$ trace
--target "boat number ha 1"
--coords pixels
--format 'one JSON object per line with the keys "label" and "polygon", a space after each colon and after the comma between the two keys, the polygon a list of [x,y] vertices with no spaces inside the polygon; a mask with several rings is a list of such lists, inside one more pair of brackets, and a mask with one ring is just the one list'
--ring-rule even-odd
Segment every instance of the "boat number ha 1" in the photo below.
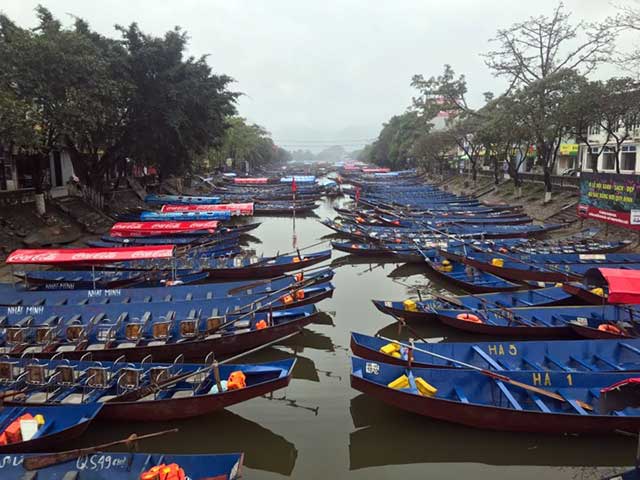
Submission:
{"label": "boat number ha 1", "polygon": [[[532,375],[532,384],[535,386],[552,386],[552,378],[549,372],[533,372]],[[568,386],[573,386],[573,381],[571,373],[565,375],[566,381]],[[553,378],[557,382],[559,379],[558,375]]]}

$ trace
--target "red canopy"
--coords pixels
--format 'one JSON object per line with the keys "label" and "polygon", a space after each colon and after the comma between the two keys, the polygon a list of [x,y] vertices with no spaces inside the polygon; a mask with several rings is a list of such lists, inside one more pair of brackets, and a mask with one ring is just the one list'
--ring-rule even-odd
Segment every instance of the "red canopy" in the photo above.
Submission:
{"label": "red canopy", "polygon": [[237,184],[267,184],[269,179],[266,177],[260,177],[258,178],[234,178],[234,183]]}
{"label": "red canopy", "polygon": [[22,249],[16,250],[9,255],[6,261],[7,264],[42,264],[77,263],[112,262],[145,259],[172,258],[174,253],[174,245],[165,245],[161,246],[150,246],[103,248],[54,249]]}
{"label": "red canopy", "polygon": [[211,220],[205,221],[180,221],[172,222],[168,221],[152,222],[119,222],[114,225],[110,232],[111,235],[120,237],[129,236],[145,236],[162,234],[169,235],[197,231],[201,230],[213,233],[220,222]]}
{"label": "red canopy", "polygon": [[640,304],[640,270],[636,270],[609,268],[599,268],[588,270],[585,275],[585,281],[595,280],[599,277],[607,283],[608,287],[608,300],[610,303],[631,304]]}
{"label": "red canopy", "polygon": [[161,211],[162,213],[185,212],[200,212],[223,211],[229,211],[231,215],[240,216],[248,216],[253,215],[254,207],[254,203],[232,203],[228,204],[219,204],[211,205],[207,204],[171,205],[163,205]]}

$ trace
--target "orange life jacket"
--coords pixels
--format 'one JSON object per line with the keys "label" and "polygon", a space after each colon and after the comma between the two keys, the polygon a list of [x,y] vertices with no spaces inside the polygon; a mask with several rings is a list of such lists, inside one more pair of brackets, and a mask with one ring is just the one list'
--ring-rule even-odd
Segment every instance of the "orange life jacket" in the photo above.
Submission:
{"label": "orange life jacket", "polygon": [[163,464],[153,467],[140,475],[140,480],[185,480],[186,476],[184,470],[177,464],[174,463],[169,465]]}
{"label": "orange life jacket", "polygon": [[241,389],[246,387],[246,378],[245,374],[241,371],[235,371],[230,374],[227,384],[227,388],[229,391],[232,390]]}
{"label": "orange life jacket", "polygon": [[303,289],[300,289],[296,291],[295,294],[297,300],[301,300],[305,298],[305,293]]}
{"label": "orange life jacket", "polygon": [[22,442],[22,436],[20,426],[20,420],[31,420],[34,418],[31,414],[27,413],[23,415],[12,421],[10,425],[6,427],[2,434],[5,438],[5,444],[10,444]]}
{"label": "orange life jacket", "polygon": [[256,329],[260,330],[263,329],[267,328],[268,325],[266,321],[263,319],[256,323]]}

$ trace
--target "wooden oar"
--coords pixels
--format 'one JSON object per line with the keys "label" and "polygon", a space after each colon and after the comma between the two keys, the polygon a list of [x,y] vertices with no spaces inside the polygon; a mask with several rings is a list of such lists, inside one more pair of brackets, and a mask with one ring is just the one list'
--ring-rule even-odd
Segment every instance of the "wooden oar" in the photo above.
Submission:
{"label": "wooden oar", "polygon": [[36,470],[41,469],[58,464],[63,463],[85,456],[100,452],[112,447],[124,444],[130,446],[138,441],[178,432],[177,428],[172,429],[139,436],[135,434],[131,435],[126,439],[116,441],[91,447],[66,451],[52,454],[31,456],[23,459],[23,467],[27,470]]}
{"label": "wooden oar", "polygon": [[216,370],[219,365],[228,363],[242,357],[256,352],[288,339],[300,333],[301,329],[298,330],[252,349],[219,362],[215,361],[209,366],[191,372],[176,376],[158,384],[150,384],[112,398],[108,401],[109,403],[128,402],[134,402],[149,395],[153,394],[160,390],[195,376],[207,373],[212,370]]}
{"label": "wooden oar", "polygon": [[[492,378],[497,379],[510,384],[559,401],[568,402],[565,398],[559,394],[545,389],[514,380],[509,377],[490,370],[488,370],[442,355],[405,344],[397,340],[393,340],[382,336],[378,337],[382,339],[432,356],[461,366],[470,369],[477,371]],[[428,343],[426,340],[410,327],[400,318],[393,315],[399,323],[400,323],[408,329],[415,336],[424,343]],[[593,407],[589,404],[576,399],[576,403],[586,410],[592,411]]]}

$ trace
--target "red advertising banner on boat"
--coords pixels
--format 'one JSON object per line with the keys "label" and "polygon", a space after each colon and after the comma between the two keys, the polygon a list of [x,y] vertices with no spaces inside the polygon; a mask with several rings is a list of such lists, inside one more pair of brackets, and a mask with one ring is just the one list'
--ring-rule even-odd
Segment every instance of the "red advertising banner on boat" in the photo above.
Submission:
{"label": "red advertising banner on boat", "polygon": [[577,212],[580,217],[603,221],[630,229],[640,230],[640,177],[636,175],[582,172],[580,179],[580,201],[577,208]]}
{"label": "red advertising banner on boat", "polygon": [[247,184],[251,185],[258,184],[267,184],[269,179],[265,177],[260,177],[258,178],[234,178],[234,180],[233,180],[235,184]]}
{"label": "red advertising banner on boat", "polygon": [[89,248],[67,249],[22,249],[16,250],[9,255],[6,261],[7,264],[45,264],[49,265],[63,263],[88,263],[111,262],[146,259],[172,258],[174,253],[174,245],[163,245],[161,246],[119,247],[111,248]]}
{"label": "red advertising banner on boat", "polygon": [[220,222],[211,220],[212,221],[180,221],[172,222],[168,221],[156,222],[119,222],[114,225],[109,233],[113,236],[123,237],[130,236],[142,236],[157,235],[161,234],[168,235],[198,231],[207,231],[213,233]]}
{"label": "red advertising banner on boat", "polygon": [[251,216],[254,212],[254,203],[232,203],[228,204],[199,204],[195,205],[191,204],[187,205],[163,205],[161,209],[161,213],[172,213],[195,212],[227,211],[229,211],[232,216]]}

